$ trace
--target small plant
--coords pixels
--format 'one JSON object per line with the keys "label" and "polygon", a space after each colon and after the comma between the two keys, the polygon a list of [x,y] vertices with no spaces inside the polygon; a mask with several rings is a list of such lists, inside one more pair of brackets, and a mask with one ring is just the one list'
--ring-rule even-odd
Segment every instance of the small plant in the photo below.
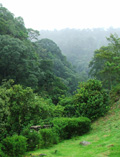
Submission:
{"label": "small plant", "polygon": [[3,152],[7,157],[7,155],[11,157],[20,157],[24,154],[25,154],[27,148],[27,144],[26,140],[27,140],[25,137],[16,135],[13,135],[13,136],[5,138],[2,142],[3,148]]}

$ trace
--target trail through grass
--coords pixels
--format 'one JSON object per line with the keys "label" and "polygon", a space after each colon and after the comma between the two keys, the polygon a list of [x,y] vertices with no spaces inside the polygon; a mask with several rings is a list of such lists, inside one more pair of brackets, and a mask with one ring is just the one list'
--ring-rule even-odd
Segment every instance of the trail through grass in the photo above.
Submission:
{"label": "trail through grass", "polygon": [[[101,118],[92,124],[92,129],[89,133],[84,135],[80,137],[76,137],[72,139],[68,140],[66,140],[50,148],[46,149],[40,149],[33,152],[31,152],[27,153],[26,157],[31,156],[28,154],[31,154],[37,157],[38,156],[41,154],[46,154],[47,156],[45,157],[108,157],[106,156],[113,157],[120,157],[120,101],[114,105],[106,116]],[[78,144],[82,141],[87,141],[91,143],[90,145],[85,146]]]}

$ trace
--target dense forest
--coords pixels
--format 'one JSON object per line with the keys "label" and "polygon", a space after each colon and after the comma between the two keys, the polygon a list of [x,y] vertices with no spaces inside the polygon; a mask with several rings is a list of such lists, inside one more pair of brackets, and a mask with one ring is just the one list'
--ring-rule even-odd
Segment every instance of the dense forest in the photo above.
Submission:
{"label": "dense forest", "polygon": [[55,31],[44,30],[40,31],[40,34],[39,39],[48,38],[54,41],[55,41],[62,51],[65,56],[67,56],[68,61],[70,61],[75,68],[77,72],[81,74],[84,79],[88,80],[89,67],[89,63],[91,60],[94,54],[94,51],[104,45],[104,46],[108,44],[106,37],[109,37],[111,33],[112,34],[117,33],[120,37],[120,28],[113,28],[111,27],[107,29],[102,28],[84,29],[71,29],[67,28],[62,30],[53,30]]}
{"label": "dense forest", "polygon": [[[57,45],[52,41],[49,39],[38,40],[35,42],[31,42],[31,39],[36,39],[39,34],[39,32],[32,29],[27,29],[25,28],[23,19],[21,17],[15,18],[14,17],[12,13],[11,13],[6,9],[1,7],[1,19],[0,30],[1,34],[0,39],[0,53],[1,57],[0,68],[1,69],[0,74],[0,81],[1,83],[3,79],[12,79],[16,82],[14,83],[20,84],[26,87],[31,87],[35,91],[39,93],[44,93],[49,96],[53,99],[57,99],[52,101],[57,101],[59,95],[64,95],[68,90],[68,93],[72,93],[76,88],[78,84],[78,81],[77,74],[71,64],[67,61],[66,57],[62,55],[61,51]],[[56,95],[56,98],[52,98],[55,96],[53,95]],[[57,93],[55,94],[54,93],[55,91]]]}
{"label": "dense forest", "polygon": [[[106,114],[110,107],[110,102],[116,100],[119,93],[119,86],[120,78],[119,80],[120,66],[120,38],[116,35],[111,34],[107,39],[103,38],[108,32],[102,29],[92,30],[63,30],[59,32],[52,32],[60,34],[59,41],[55,40],[56,34],[54,39],[49,38],[50,32],[44,39],[42,35],[43,31],[34,30],[31,28],[25,28],[23,17],[16,17],[6,8],[0,5],[0,156],[5,157],[18,157],[23,155],[27,151],[31,151],[35,149],[48,147],[61,141],[76,136],[81,135],[87,132],[91,129],[91,122]],[[35,128],[39,125],[40,130],[31,129],[31,125]],[[90,79],[88,79],[88,74],[89,72]]]}

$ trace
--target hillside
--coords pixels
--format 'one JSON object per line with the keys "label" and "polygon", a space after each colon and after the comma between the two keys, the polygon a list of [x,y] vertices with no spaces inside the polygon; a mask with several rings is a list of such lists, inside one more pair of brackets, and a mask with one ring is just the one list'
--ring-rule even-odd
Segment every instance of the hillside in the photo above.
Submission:
{"label": "hillside", "polygon": [[60,49],[57,45],[56,43],[49,39],[43,39],[35,42],[36,47],[36,51],[40,59],[40,62],[42,62],[41,67],[40,65],[41,68],[44,72],[49,70],[49,71],[53,72],[54,75],[60,78],[67,87],[69,87],[70,92],[73,93],[73,92],[76,88],[78,84],[78,81],[83,81],[81,80],[80,80],[79,76],[71,64],[67,60],[67,59],[62,53]]}
{"label": "hillside", "polygon": [[[101,37],[106,31],[102,29],[95,30],[86,30],[80,31],[72,30],[63,31],[60,39],[63,45],[66,45],[66,49],[69,55],[70,59],[72,59],[71,64],[62,53],[61,49],[57,43],[50,39],[46,38],[38,40],[39,35],[39,31],[29,28],[27,29],[24,24],[24,20],[20,17],[16,17],[8,10],[0,5],[0,87],[0,157],[22,157],[26,152],[34,151],[31,156],[39,156],[43,153],[50,157],[59,156],[73,157],[84,156],[90,157],[101,156],[119,156],[119,119],[119,115],[120,101],[108,112],[113,101],[119,100],[120,90],[120,38],[115,34],[111,34],[109,38],[107,38],[108,45],[104,46],[107,43]],[[98,47],[102,44],[103,46],[95,51],[92,59],[90,62],[94,48]],[[89,145],[84,146],[79,143],[86,140]],[[89,72],[91,79],[87,80]],[[91,121],[97,121],[92,124],[92,130],[91,127]],[[76,71],[73,66],[74,64],[76,67]],[[106,117],[100,118],[100,117],[106,115]],[[37,130],[29,130],[33,128]],[[37,128],[41,128],[39,132]],[[66,38],[68,39],[66,43]],[[88,68],[88,63],[90,68]],[[86,133],[86,135],[81,136]]]}
{"label": "hillside", "polygon": [[[40,154],[43,153],[47,155],[47,157],[57,157],[55,156],[64,157],[89,157],[107,157],[105,156],[114,157],[119,157],[120,155],[120,132],[119,133],[120,125],[120,101],[118,101],[111,109],[106,116],[99,119],[92,124],[92,130],[87,134],[80,137],[77,137],[70,140],[63,141],[63,142],[48,149],[41,149],[34,152],[30,152],[27,154],[31,154],[36,156],[36,157]],[[87,141],[91,143],[90,145],[84,146],[83,146],[79,144],[82,141]],[[56,154],[55,155],[55,150],[57,150]],[[27,157],[30,155],[26,155]]]}
{"label": "hillside", "polygon": [[79,72],[82,76],[86,76],[86,78],[88,77],[88,73],[89,69],[88,66],[94,54],[94,51],[104,45],[107,45],[108,43],[106,39],[106,37],[109,37],[111,33],[112,34],[117,33],[119,36],[120,34],[120,28],[110,28],[106,30],[104,28],[86,29],[70,29],[66,28],[68,29],[49,31],[45,30],[41,30],[39,39],[48,38],[52,40],[57,43],[64,55],[67,56],[69,62],[70,61],[76,68],[77,72]]}
{"label": "hillside", "polygon": [[85,80],[79,76],[70,62],[68,62],[66,57],[62,53],[60,49],[55,42],[49,39],[36,40],[39,34],[38,30],[34,30],[31,28],[27,29],[24,24],[24,21],[22,17],[15,17],[13,13],[12,13],[6,8],[0,6],[0,48],[0,85],[2,84],[2,80],[6,80],[13,79],[16,84],[20,84],[26,87],[31,87],[35,92],[40,94],[43,97],[49,97],[57,105],[58,99],[61,95],[72,94],[76,90],[79,81]]}

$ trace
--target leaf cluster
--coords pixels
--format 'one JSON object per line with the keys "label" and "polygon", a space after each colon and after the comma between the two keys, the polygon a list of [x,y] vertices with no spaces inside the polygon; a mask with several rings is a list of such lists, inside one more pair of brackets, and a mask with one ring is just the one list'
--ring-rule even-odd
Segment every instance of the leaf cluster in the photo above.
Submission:
{"label": "leaf cluster", "polygon": [[107,39],[110,43],[106,46],[102,47],[94,52],[94,56],[92,60],[89,65],[91,69],[90,71],[90,75],[102,81],[104,87],[111,90],[113,86],[118,85],[116,84],[120,82],[119,76],[120,74],[120,38],[115,34],[116,35],[110,34],[112,35],[108,38]]}
{"label": "leaf cluster", "polygon": [[100,81],[96,80],[88,80],[87,82],[83,83],[80,84],[79,89],[78,89],[74,99],[75,100],[76,112],[77,115],[84,116],[90,118],[91,120],[95,120],[100,117],[105,115],[109,108],[109,97],[107,93],[108,92],[104,90]]}

